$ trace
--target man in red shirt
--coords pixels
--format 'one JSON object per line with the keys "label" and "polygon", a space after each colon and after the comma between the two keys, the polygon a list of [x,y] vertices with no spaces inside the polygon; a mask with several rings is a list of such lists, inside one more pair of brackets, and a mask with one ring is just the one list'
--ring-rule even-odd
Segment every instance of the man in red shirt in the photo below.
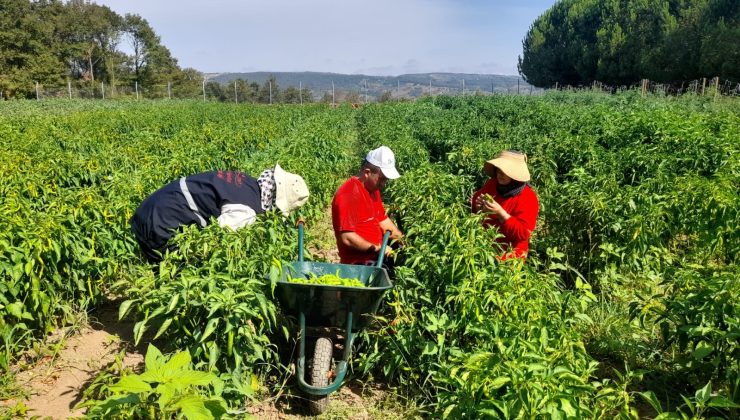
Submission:
{"label": "man in red shirt", "polygon": [[513,252],[506,253],[499,259],[504,260],[514,257],[525,259],[527,255],[529,246],[529,239],[535,227],[539,206],[537,195],[527,183],[530,179],[526,155],[515,151],[503,151],[494,159],[487,161],[484,166],[484,170],[491,178],[471,197],[471,204],[473,212],[484,212],[489,214],[483,223],[487,227],[494,226],[498,228],[503,237],[497,241],[501,244],[512,248]]}
{"label": "man in red shirt", "polygon": [[[377,261],[384,232],[391,231],[391,239],[399,239],[404,235],[386,214],[380,193],[387,180],[401,177],[395,167],[395,156],[389,147],[382,146],[368,153],[358,173],[347,180],[336,192],[332,202],[332,220],[341,263],[346,264],[371,264]],[[386,257],[392,251],[387,246]]]}

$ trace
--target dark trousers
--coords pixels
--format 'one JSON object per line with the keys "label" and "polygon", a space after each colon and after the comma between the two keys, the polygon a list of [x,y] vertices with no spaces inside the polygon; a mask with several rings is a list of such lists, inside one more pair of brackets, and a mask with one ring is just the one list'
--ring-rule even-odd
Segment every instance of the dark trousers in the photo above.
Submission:
{"label": "dark trousers", "polygon": [[148,244],[136,237],[136,240],[139,245],[141,251],[147,261],[151,264],[158,264],[163,260],[163,256],[167,249],[167,247],[153,248]]}
{"label": "dark trousers", "polygon": [[[392,258],[384,257],[381,267],[385,269],[388,274],[389,279],[395,279],[395,266],[396,266],[395,262]],[[360,265],[371,266],[377,266],[377,260],[369,260]]]}

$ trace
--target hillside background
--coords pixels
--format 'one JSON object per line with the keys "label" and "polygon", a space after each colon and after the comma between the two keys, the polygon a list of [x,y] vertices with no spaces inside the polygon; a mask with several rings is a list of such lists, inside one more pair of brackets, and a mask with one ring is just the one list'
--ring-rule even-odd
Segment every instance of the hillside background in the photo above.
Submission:
{"label": "hillside background", "polygon": [[251,83],[264,84],[273,76],[280,88],[291,87],[309,89],[316,100],[327,93],[331,94],[332,82],[336,94],[351,92],[359,95],[362,101],[367,94],[369,100],[375,100],[387,93],[396,98],[414,98],[427,94],[459,94],[463,93],[463,80],[465,93],[516,93],[518,88],[521,93],[542,90],[533,88],[520,77],[513,75],[472,74],[460,73],[431,73],[405,74],[397,76],[377,76],[315,72],[248,72],[244,73],[211,73],[205,75],[208,81],[229,84],[236,80],[241,80]]}

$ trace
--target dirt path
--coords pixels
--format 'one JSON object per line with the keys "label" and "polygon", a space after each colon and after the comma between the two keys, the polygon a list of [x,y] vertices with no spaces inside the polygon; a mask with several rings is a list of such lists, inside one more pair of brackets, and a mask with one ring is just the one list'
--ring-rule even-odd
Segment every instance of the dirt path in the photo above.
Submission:
{"label": "dirt path", "polygon": [[[16,383],[28,392],[29,398],[24,403],[28,408],[27,417],[39,416],[43,418],[64,419],[83,415],[85,411],[73,409],[81,399],[82,393],[99,372],[114,361],[120,350],[126,350],[123,360],[123,367],[135,368],[144,363],[143,355],[130,346],[132,326],[132,322],[118,322],[117,317],[117,309],[112,306],[102,309],[90,317],[89,326],[84,327],[77,333],[59,342],[61,348],[56,354],[44,356],[29,368],[19,369],[15,377]],[[17,401],[10,400],[1,402],[7,406],[14,406]]]}
{"label": "dirt path", "polygon": [[[408,413],[393,400],[392,391],[378,386],[364,386],[357,382],[350,382],[331,395],[329,405],[326,411],[316,419],[342,419],[365,420],[377,419],[388,420],[402,419],[406,420],[418,418],[418,416]],[[281,397],[278,401],[270,400],[248,408],[248,413],[260,420],[295,420],[305,418],[305,404],[301,397],[297,395]]]}
{"label": "dirt path", "polygon": [[[143,352],[131,347],[132,322],[118,322],[115,308],[104,308],[95,318],[91,317],[90,325],[61,342],[62,347],[55,356],[46,356],[29,368],[18,371],[15,382],[29,392],[29,398],[23,402],[28,408],[26,418],[38,417],[42,418],[61,419],[84,416],[84,410],[73,408],[82,400],[82,393],[99,372],[114,362],[117,355],[121,350],[126,350],[122,366],[138,370],[143,364]],[[326,413],[318,418],[381,419],[385,420],[405,418],[402,409],[393,403],[387,405],[387,401],[392,395],[392,391],[374,386],[364,386],[356,381],[347,384],[331,395],[330,404]],[[305,408],[300,395],[285,395],[278,400],[270,399],[249,408],[247,412],[257,419],[278,420],[303,418]],[[9,400],[0,402],[4,406],[14,406],[18,401]]]}

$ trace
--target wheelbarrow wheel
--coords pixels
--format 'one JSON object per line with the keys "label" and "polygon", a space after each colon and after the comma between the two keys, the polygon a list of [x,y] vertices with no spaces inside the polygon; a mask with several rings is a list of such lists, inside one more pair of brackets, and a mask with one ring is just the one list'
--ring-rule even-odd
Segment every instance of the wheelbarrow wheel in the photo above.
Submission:
{"label": "wheelbarrow wheel", "polygon": [[[310,370],[311,380],[311,385],[317,387],[326,387],[329,383],[329,375],[331,368],[333,348],[332,340],[321,336],[316,342],[315,348]],[[328,395],[321,396],[311,395],[309,397],[308,406],[310,414],[315,415],[319,415],[327,408],[329,400]]]}

